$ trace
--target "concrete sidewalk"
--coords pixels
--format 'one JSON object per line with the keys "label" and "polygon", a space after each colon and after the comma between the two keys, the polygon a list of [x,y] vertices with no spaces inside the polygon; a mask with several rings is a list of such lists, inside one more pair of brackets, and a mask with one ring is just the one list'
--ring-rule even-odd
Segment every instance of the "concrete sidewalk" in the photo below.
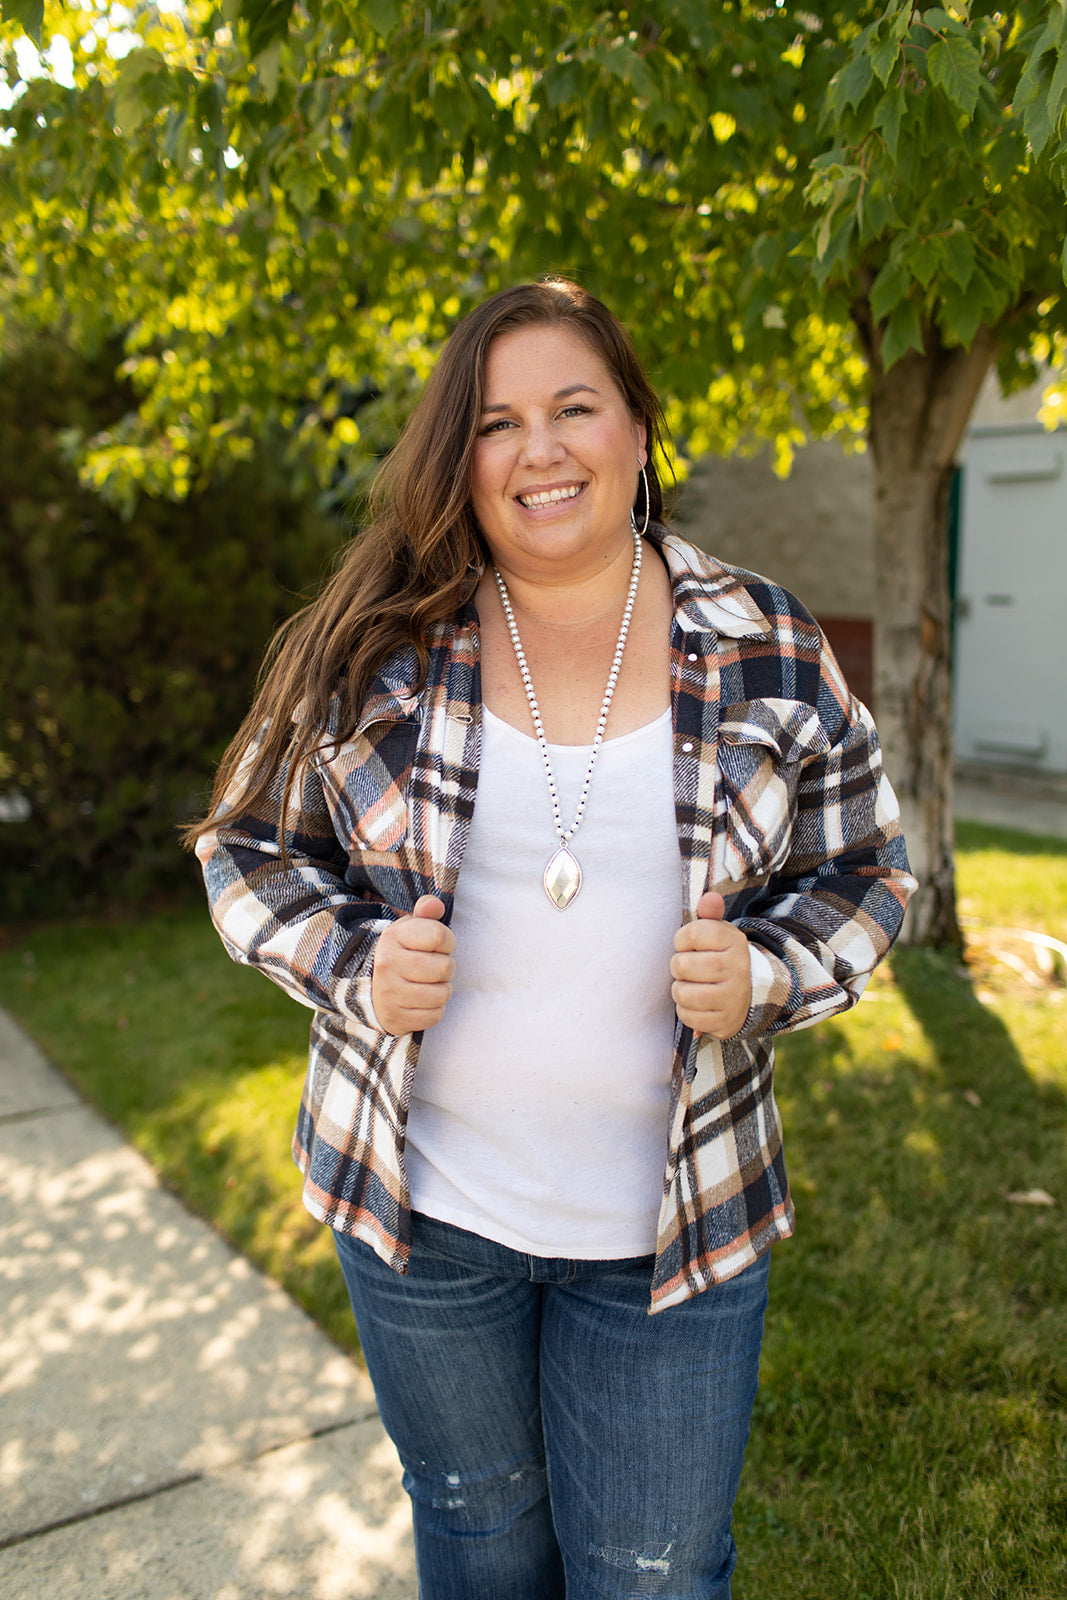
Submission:
{"label": "concrete sidewalk", "polygon": [[290,1300],[158,1185],[148,1165],[82,1101],[11,1020],[0,1012],[0,1594],[7,1600],[37,1600],[53,1592],[79,1600],[252,1600],[299,1595],[304,1600],[415,1600],[409,1511],[394,1450],[381,1428],[367,1375],[334,1347]]}
{"label": "concrete sidewalk", "polygon": [[1054,838],[1067,839],[1067,778],[1009,768],[997,769],[961,764],[955,768],[954,795],[954,813],[957,818]]}

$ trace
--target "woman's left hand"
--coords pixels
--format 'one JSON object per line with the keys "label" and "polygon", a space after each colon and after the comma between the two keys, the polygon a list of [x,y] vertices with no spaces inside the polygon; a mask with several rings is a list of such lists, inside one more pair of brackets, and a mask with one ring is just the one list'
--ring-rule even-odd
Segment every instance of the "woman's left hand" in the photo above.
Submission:
{"label": "woman's left hand", "polygon": [[710,890],[702,896],[696,907],[696,919],[683,926],[674,937],[675,954],[671,961],[672,995],[680,1020],[695,1031],[723,1040],[740,1032],[750,1009],[752,990],[748,940],[742,931],[723,919],[725,904],[722,896]]}

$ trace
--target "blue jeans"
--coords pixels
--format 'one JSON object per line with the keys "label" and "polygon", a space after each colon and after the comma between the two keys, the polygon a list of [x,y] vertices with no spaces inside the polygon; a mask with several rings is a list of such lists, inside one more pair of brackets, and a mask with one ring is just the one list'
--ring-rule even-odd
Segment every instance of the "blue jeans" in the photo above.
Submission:
{"label": "blue jeans", "polygon": [[420,1600],[614,1600],[648,1595],[673,1600],[728,1600],[736,1557],[731,1520],[756,1387],[770,1254],[731,1280],[650,1317],[651,1256],[612,1261],[578,1261],[527,1256],[446,1223],[416,1214],[409,1273],[399,1276],[360,1241],[334,1235],[384,1425],[397,1446],[412,1503]]}

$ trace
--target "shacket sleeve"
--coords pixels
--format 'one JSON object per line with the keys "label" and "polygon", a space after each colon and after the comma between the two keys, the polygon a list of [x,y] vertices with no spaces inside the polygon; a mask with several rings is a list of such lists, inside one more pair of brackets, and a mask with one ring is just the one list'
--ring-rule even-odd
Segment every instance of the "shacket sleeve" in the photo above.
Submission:
{"label": "shacket sleeve", "polygon": [[909,869],[898,804],[884,773],[875,724],[866,708],[853,698],[827,739],[827,748],[801,762],[792,808],[788,856],[766,886],[729,917],[749,939],[752,988],[751,1006],[739,1037],[767,1036],[805,1027],[854,1005],[899,931],[907,904],[917,885]]}
{"label": "shacket sleeve", "polygon": [[287,768],[279,770],[265,803],[254,813],[237,814],[223,801],[213,827],[202,835],[195,849],[203,871],[212,920],[229,955],[237,962],[260,970],[298,1002],[315,1010],[330,1012],[365,1028],[380,1031],[371,1000],[373,956],[379,934],[397,917],[395,912],[350,882],[348,854],[338,838],[314,758],[306,765],[299,793],[290,797],[285,859],[282,850],[281,799]]}

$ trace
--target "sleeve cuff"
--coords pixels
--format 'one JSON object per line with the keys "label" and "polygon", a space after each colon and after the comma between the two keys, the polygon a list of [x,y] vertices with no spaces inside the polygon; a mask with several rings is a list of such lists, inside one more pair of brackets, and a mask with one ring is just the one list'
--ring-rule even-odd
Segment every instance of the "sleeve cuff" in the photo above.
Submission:
{"label": "sleeve cuff", "polygon": [[368,958],[361,964],[355,976],[347,986],[338,1008],[343,1015],[360,1026],[380,1033],[384,1031],[374,1009],[372,991],[374,955],[373,949]]}
{"label": "sleeve cuff", "polygon": [[780,1026],[784,1017],[789,1012],[795,986],[794,976],[784,961],[772,955],[760,945],[750,940],[749,945],[751,996],[748,1014],[736,1037],[742,1038],[770,1033]]}

